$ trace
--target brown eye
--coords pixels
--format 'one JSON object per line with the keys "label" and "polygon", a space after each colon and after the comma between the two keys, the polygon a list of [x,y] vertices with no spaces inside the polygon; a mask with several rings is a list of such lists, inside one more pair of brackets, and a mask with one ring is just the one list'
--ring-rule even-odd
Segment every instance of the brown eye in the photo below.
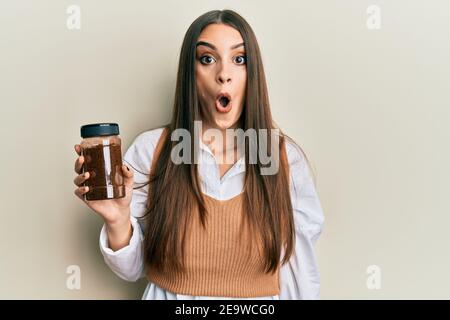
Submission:
{"label": "brown eye", "polygon": [[242,65],[246,63],[246,57],[244,55],[240,55],[240,56],[235,57],[235,59],[234,59],[236,63]]}
{"label": "brown eye", "polygon": [[211,64],[216,60],[212,57],[207,55],[203,55],[205,56],[200,57],[199,61],[203,64],[206,65]]}

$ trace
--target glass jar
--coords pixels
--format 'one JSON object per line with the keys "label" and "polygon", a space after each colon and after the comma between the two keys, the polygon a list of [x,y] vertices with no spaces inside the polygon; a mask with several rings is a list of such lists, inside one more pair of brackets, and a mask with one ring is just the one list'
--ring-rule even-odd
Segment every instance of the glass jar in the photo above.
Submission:
{"label": "glass jar", "polygon": [[82,139],[81,144],[81,154],[84,158],[83,167],[83,172],[89,172],[89,178],[82,184],[89,187],[88,192],[84,194],[84,199],[88,201],[93,200],[98,200],[113,199],[125,197],[125,189],[122,172],[122,165],[121,140],[119,136],[119,126],[115,123],[99,123],[93,124],[83,125],[80,130]]}

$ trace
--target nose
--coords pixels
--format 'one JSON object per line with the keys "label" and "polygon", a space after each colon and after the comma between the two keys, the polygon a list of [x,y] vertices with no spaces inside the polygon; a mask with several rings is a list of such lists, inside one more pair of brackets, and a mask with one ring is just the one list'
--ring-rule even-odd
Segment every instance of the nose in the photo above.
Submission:
{"label": "nose", "polygon": [[219,84],[231,83],[231,75],[228,69],[225,65],[222,65],[222,66],[217,75],[217,80]]}

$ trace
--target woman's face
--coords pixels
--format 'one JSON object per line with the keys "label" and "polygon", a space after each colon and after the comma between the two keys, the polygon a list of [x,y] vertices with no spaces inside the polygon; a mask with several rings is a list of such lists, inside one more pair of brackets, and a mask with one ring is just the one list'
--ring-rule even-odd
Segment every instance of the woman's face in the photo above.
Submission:
{"label": "woman's face", "polygon": [[196,85],[200,103],[204,110],[211,113],[215,123],[206,125],[213,128],[223,129],[236,127],[242,113],[246,92],[246,85],[247,77],[245,48],[241,34],[237,30],[230,26],[222,24],[211,24],[202,31],[199,37],[196,48],[196,61],[195,65],[196,75]]}

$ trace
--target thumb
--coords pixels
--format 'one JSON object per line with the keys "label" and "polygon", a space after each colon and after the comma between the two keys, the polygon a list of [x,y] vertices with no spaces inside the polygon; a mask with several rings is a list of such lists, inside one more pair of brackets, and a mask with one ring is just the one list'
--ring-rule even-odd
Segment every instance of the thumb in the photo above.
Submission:
{"label": "thumb", "polygon": [[128,166],[124,165],[122,165],[122,169],[124,181],[124,185],[128,187],[131,186],[132,188],[133,184],[133,180],[134,174],[133,170],[131,170]]}

